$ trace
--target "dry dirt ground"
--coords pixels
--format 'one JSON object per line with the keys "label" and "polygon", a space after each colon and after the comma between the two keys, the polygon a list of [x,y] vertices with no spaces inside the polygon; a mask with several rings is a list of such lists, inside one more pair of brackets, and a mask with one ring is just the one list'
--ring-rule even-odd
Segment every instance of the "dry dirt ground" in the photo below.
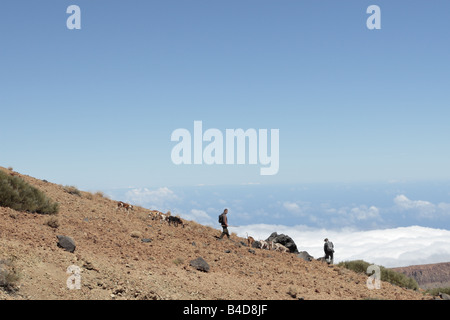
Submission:
{"label": "dry dirt ground", "polygon": [[[123,211],[116,211],[116,201],[82,191],[80,196],[67,193],[62,186],[17,174],[29,183],[41,190],[53,200],[60,203],[60,212],[55,216],[60,224],[56,229],[46,224],[52,216],[15,211],[9,208],[0,207],[0,261],[10,261],[14,269],[20,277],[13,292],[0,291],[0,299],[78,300],[113,299],[216,300],[249,299],[253,300],[328,299],[392,299],[419,300],[432,298],[421,293],[397,287],[383,281],[379,290],[369,290],[366,285],[367,276],[317,261],[307,262],[293,254],[254,249],[254,254],[240,242],[246,240],[233,235],[231,240],[218,241],[219,230],[186,220],[186,228],[171,226],[148,218],[149,210],[138,207],[128,215]],[[67,285],[67,280],[71,275],[65,272],[72,265],[80,267],[81,288],[70,290]],[[73,254],[57,247],[57,235],[69,236],[75,240],[77,248]],[[190,261],[201,256],[210,266],[209,272],[199,271],[190,266]],[[144,243],[142,239],[152,239]]]}

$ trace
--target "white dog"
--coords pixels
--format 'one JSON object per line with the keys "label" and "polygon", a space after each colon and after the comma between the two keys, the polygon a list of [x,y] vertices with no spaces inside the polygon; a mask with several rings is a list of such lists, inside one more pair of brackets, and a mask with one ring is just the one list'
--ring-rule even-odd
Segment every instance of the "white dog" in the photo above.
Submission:
{"label": "white dog", "polygon": [[283,245],[279,243],[274,243],[272,240],[272,249],[276,251],[285,252],[289,252],[289,249]]}
{"label": "white dog", "polygon": [[260,248],[263,249],[265,249],[270,250],[272,246],[273,245],[269,242],[263,240],[259,240],[260,244]]}

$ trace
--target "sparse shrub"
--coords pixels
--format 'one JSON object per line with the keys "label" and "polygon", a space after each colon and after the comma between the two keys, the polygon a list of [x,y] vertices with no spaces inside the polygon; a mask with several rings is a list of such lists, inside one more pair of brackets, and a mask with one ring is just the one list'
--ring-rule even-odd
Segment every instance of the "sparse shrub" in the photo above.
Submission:
{"label": "sparse shrub", "polygon": [[428,293],[433,296],[438,296],[440,292],[441,293],[444,293],[450,295],[450,287],[446,287],[442,288],[435,288],[426,290],[426,293]]}
{"label": "sparse shrub", "polygon": [[20,278],[20,277],[14,262],[14,259],[0,259],[0,287],[4,289],[9,292],[14,291],[18,282]]}
{"label": "sparse shrub", "polygon": [[95,196],[102,198],[105,198],[105,194],[101,191],[97,191],[95,194]]}
{"label": "sparse shrub", "polygon": [[81,194],[80,190],[79,190],[74,186],[65,186],[64,189],[64,191],[70,194],[79,196],[80,198],[82,194]]}
{"label": "sparse shrub", "polygon": [[59,227],[60,226],[58,218],[54,216],[50,217],[46,220],[45,225],[47,225],[52,228],[56,228],[55,229]]}
{"label": "sparse shrub", "polygon": [[87,191],[84,195],[85,198],[89,200],[93,200],[94,199],[94,195],[92,193],[88,192]]}
{"label": "sparse shrub", "polygon": [[419,286],[415,279],[414,279],[403,274],[384,267],[380,267],[381,273],[381,280],[386,281],[392,284],[397,285],[401,287],[417,290],[419,289]]}
{"label": "sparse shrub", "polygon": [[0,206],[8,207],[18,211],[24,211],[43,214],[56,214],[59,210],[59,203],[54,203],[41,191],[30,185],[24,180],[17,176],[11,176],[0,170]]}
{"label": "sparse shrub", "polygon": [[[403,274],[384,267],[379,265],[381,273],[381,280],[385,281],[398,286],[410,289],[417,290],[419,289],[418,283],[414,279],[407,276]],[[367,262],[363,260],[355,260],[353,261],[347,261],[339,263],[338,266],[347,268],[354,271],[358,273],[362,273],[366,274],[367,269],[372,263]]]}
{"label": "sparse shrub", "polygon": [[348,269],[354,271],[358,273],[366,273],[368,266],[372,265],[371,264],[365,261],[361,260],[354,260],[352,261],[348,261],[340,262],[338,265],[338,266],[347,268]]}
{"label": "sparse shrub", "polygon": [[137,211],[135,214],[136,217],[137,215],[137,218],[143,221],[146,221],[148,218],[148,213],[147,213],[143,211]]}

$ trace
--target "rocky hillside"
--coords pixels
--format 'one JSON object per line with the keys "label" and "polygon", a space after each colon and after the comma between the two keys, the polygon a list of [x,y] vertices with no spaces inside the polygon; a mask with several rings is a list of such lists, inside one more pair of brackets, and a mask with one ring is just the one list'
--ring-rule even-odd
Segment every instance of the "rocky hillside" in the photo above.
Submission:
{"label": "rocky hillside", "polygon": [[392,268],[392,270],[403,273],[409,277],[414,278],[422,289],[442,288],[446,287],[450,287],[450,262],[445,263],[441,263],[421,265],[410,266],[406,267]]}
{"label": "rocky hillside", "polygon": [[[0,299],[167,299],[171,300],[190,299],[280,299],[284,300],[311,299],[430,299],[421,293],[393,286],[383,282],[380,290],[369,290],[366,285],[367,276],[342,268],[317,261],[306,261],[293,254],[250,248],[245,245],[245,239],[232,235],[231,240],[217,240],[220,230],[198,224],[191,221],[185,221],[185,227],[169,225],[149,218],[149,210],[138,207],[128,213],[117,210],[117,202],[96,194],[76,190],[31,177],[14,173],[43,192],[54,201],[59,202],[59,212],[56,216],[21,212],[0,206],[0,266],[4,282],[11,281],[10,290],[0,289]],[[74,240],[75,249],[72,253],[58,246],[58,236],[67,236]],[[199,270],[190,263],[200,257],[208,264],[206,271]],[[302,244],[297,244],[300,252]]]}

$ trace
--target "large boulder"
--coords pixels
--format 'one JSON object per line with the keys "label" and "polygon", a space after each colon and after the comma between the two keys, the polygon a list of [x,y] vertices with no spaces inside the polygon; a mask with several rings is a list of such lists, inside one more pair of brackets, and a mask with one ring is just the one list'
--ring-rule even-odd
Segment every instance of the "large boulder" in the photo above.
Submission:
{"label": "large boulder", "polygon": [[293,239],[286,235],[282,234],[279,235],[275,232],[273,232],[265,241],[279,243],[283,245],[287,248],[288,248],[291,253],[299,253],[297,247],[297,246],[293,240]]}
{"label": "large boulder", "polygon": [[209,272],[210,268],[209,264],[201,257],[197,257],[199,258],[190,261],[190,265],[198,270],[206,272]]}
{"label": "large boulder", "polygon": [[58,235],[57,237],[58,241],[57,245],[59,246],[57,247],[63,248],[63,249],[72,253],[75,251],[76,246],[74,240],[68,236]]}

